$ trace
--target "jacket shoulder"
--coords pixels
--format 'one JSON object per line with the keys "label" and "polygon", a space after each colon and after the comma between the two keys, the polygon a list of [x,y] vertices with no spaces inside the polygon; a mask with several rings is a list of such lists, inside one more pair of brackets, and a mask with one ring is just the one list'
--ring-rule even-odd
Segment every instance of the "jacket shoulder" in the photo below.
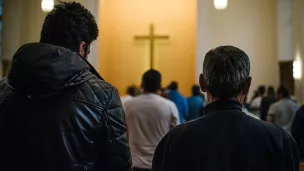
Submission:
{"label": "jacket shoulder", "polygon": [[85,103],[89,103],[99,108],[104,109],[107,105],[107,103],[111,100],[113,91],[117,89],[116,88],[107,82],[98,78],[94,76],[90,79],[86,81],[78,86],[76,92],[72,98],[83,102]]}
{"label": "jacket shoulder", "polygon": [[0,98],[2,98],[8,96],[11,91],[11,89],[6,83],[6,78],[2,79],[0,81]]}

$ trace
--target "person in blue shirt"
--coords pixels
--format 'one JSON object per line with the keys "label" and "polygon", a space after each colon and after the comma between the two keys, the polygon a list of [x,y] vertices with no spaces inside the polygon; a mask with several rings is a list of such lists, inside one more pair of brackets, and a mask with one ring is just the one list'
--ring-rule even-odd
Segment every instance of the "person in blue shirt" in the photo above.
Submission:
{"label": "person in blue shirt", "polygon": [[200,86],[198,85],[193,85],[192,88],[192,96],[187,99],[189,108],[189,115],[187,119],[187,121],[193,120],[198,118],[202,116],[202,112],[204,107],[204,102],[201,96],[200,90]]}
{"label": "person in blue shirt", "polygon": [[168,94],[169,99],[174,102],[177,108],[179,113],[180,123],[184,123],[185,122],[189,115],[188,103],[186,99],[178,92],[178,83],[174,81],[168,86],[169,91]]}

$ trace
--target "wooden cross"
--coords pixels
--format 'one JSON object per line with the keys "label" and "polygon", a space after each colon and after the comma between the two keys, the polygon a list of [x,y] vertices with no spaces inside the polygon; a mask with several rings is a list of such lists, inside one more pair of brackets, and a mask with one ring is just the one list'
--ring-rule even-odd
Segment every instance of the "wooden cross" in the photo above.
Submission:
{"label": "wooden cross", "polygon": [[152,24],[150,24],[150,28],[149,35],[135,36],[135,40],[149,40],[150,44],[150,68],[152,69],[154,65],[154,43],[156,39],[169,39],[169,36],[167,35],[155,35],[154,29],[154,25]]}

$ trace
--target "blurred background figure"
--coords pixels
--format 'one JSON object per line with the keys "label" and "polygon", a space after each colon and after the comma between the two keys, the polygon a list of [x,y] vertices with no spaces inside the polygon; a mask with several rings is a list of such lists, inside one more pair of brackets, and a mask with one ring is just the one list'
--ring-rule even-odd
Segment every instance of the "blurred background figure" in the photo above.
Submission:
{"label": "blurred background figure", "polygon": [[267,95],[266,96],[262,98],[260,109],[260,116],[261,120],[267,121],[265,120],[267,120],[267,116],[269,108],[271,104],[275,103],[276,100],[274,88],[275,87],[269,86],[267,91]]}
{"label": "blurred background figure", "polygon": [[278,101],[271,105],[268,112],[268,120],[280,126],[286,131],[290,133],[291,128],[296,112],[299,108],[299,107],[300,106],[290,99],[290,95],[288,90],[283,86],[280,86],[277,91],[277,97]]}
{"label": "blurred background figure", "polygon": [[174,102],[178,109],[179,115],[180,123],[183,123],[185,120],[189,115],[188,103],[186,99],[178,92],[178,83],[175,81],[172,81],[168,87],[169,93],[168,91],[168,96],[170,100]]}
{"label": "blurred background figure", "polygon": [[140,92],[139,87],[138,89],[135,85],[131,85],[127,87],[127,92],[126,92],[127,94],[126,95],[121,97],[121,101],[123,105],[126,101],[128,101],[132,99],[136,96],[140,94]]}
{"label": "blurred background figure", "polygon": [[144,73],[142,77],[142,88],[144,89],[144,93],[124,103],[124,107],[127,125],[132,158],[133,163],[134,167],[134,171],[147,171],[151,170],[152,164],[152,160],[156,146],[170,129],[179,124],[178,111],[175,104],[169,100],[162,97],[157,94],[160,88],[161,84],[161,75],[158,71],[151,69]]}
{"label": "blurred background figure", "polygon": [[249,109],[248,105],[250,105],[246,102],[247,100],[247,94],[244,99],[244,101],[242,105],[242,111],[248,115],[254,118],[259,119],[260,119],[258,116],[250,112]]}
{"label": "blurred background figure", "polygon": [[159,92],[160,96],[162,96],[164,98],[169,99],[168,92],[168,90],[167,89],[162,87],[160,90],[160,94]]}
{"label": "blurred background figure", "polygon": [[198,85],[193,85],[192,88],[192,96],[187,99],[189,108],[189,116],[185,119],[188,121],[190,121],[198,118],[202,116],[203,112],[204,104],[203,98],[201,96],[200,86]]}
{"label": "blurred background figure", "polygon": [[265,89],[266,89],[264,85],[260,85],[258,88],[258,96],[253,99],[251,103],[251,112],[256,115],[260,115],[260,107],[262,99],[265,93]]}

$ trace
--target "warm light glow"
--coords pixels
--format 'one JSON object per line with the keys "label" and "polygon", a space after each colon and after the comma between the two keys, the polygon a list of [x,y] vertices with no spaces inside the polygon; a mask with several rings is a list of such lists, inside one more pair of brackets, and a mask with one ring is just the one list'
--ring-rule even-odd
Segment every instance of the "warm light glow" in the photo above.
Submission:
{"label": "warm light glow", "polygon": [[42,0],[41,3],[41,7],[43,12],[49,12],[53,9],[54,5],[54,0]]}
{"label": "warm light glow", "polygon": [[228,4],[228,0],[214,0],[214,6],[217,10],[221,10],[226,9]]}
{"label": "warm light glow", "polygon": [[301,79],[302,75],[302,68],[301,57],[299,48],[297,48],[296,53],[295,60],[293,62],[293,75],[294,79],[299,80]]}

